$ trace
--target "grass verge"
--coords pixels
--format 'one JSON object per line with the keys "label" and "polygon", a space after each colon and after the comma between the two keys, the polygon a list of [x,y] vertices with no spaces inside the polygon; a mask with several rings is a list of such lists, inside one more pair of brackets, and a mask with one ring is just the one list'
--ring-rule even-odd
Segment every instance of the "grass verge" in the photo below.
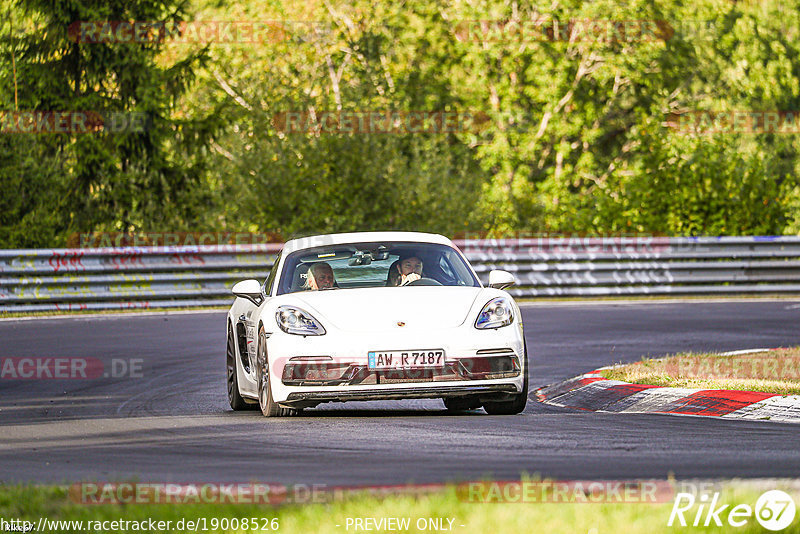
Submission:
{"label": "grass verge", "polygon": [[[755,509],[759,497],[764,491],[781,488],[800,504],[800,493],[797,482],[714,482],[720,492],[718,502],[731,504],[721,516],[723,528],[717,526],[701,527],[706,513],[701,514],[700,527],[692,527],[700,502],[684,514],[689,528],[667,526],[674,502],[674,492],[654,502],[486,503],[469,502],[464,492],[451,485],[440,492],[416,495],[358,496],[335,502],[274,507],[262,505],[226,504],[117,504],[87,505],[71,500],[67,488],[55,486],[0,486],[0,519],[22,519],[38,525],[40,518],[47,518],[48,532],[76,532],[77,528],[58,528],[52,521],[81,521],[84,533],[96,521],[170,521],[169,529],[162,525],[159,532],[190,532],[186,521],[200,521],[199,532],[242,532],[331,533],[364,532],[352,525],[353,518],[409,518],[408,528],[381,529],[374,526],[371,530],[382,532],[446,531],[419,525],[428,518],[442,520],[441,524],[456,533],[490,533],[495,534],[528,532],[589,533],[615,532],[638,533],[674,532],[677,527],[680,531],[705,532],[730,531],[740,533],[763,532],[756,518],[751,516],[743,527],[733,528],[726,523],[728,511],[735,505],[745,504]],[[257,519],[258,528],[242,528],[241,521],[245,518]],[[135,531],[129,525],[124,529],[108,524],[101,532]],[[783,533],[800,533],[800,520],[796,519]],[[231,518],[239,519],[238,529],[231,526]],[[174,528],[182,519],[184,528]],[[221,525],[223,517],[228,519],[226,525]]]}
{"label": "grass verge", "polygon": [[800,395],[800,347],[795,347],[754,353],[726,355],[711,353],[684,353],[657,359],[644,358],[641,362],[617,366],[601,371],[602,376],[609,379],[648,385],[701,389],[719,389],[753,391],[787,395]]}

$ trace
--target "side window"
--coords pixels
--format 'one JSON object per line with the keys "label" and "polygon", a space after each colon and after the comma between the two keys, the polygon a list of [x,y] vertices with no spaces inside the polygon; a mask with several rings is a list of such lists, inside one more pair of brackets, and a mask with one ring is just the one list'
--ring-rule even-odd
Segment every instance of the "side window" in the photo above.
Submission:
{"label": "side window", "polygon": [[275,279],[277,274],[279,263],[280,263],[281,253],[277,255],[270,273],[264,285],[264,291],[267,296],[271,294]]}

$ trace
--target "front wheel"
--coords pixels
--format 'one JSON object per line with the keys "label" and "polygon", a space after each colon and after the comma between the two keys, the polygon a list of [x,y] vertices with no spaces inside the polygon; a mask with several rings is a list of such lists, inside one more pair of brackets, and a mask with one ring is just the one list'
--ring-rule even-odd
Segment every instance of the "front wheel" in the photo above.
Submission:
{"label": "front wheel", "polygon": [[235,359],[236,353],[235,338],[230,324],[228,324],[227,346],[226,355],[226,367],[227,389],[229,404],[234,411],[240,411],[249,409],[249,406],[240,394],[238,382],[238,376]]}
{"label": "front wheel", "polygon": [[270,383],[269,364],[266,343],[267,338],[262,324],[259,329],[259,339],[257,365],[258,393],[259,405],[263,415],[266,417],[279,417],[293,415],[298,411],[294,409],[282,407],[277,404],[273,399]]}
{"label": "front wheel", "polygon": [[513,395],[512,399],[505,401],[488,401],[483,404],[485,411],[491,415],[514,415],[522,412],[527,404],[529,375],[527,349],[524,343],[524,363],[523,372],[525,373],[524,378],[522,391]]}

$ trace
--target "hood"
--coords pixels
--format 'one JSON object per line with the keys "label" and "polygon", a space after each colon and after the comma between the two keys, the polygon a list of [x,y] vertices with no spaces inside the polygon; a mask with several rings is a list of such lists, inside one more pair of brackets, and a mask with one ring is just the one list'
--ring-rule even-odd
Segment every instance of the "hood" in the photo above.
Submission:
{"label": "hood", "polygon": [[[403,321],[408,329],[437,327],[442,328],[454,328],[464,323],[471,311],[475,300],[484,289],[477,287],[447,287],[413,286],[405,287],[350,289],[296,293],[291,294],[291,302],[311,313],[325,326],[330,325],[340,330],[358,332],[396,329],[398,321]],[[285,304],[291,304],[287,298]]]}

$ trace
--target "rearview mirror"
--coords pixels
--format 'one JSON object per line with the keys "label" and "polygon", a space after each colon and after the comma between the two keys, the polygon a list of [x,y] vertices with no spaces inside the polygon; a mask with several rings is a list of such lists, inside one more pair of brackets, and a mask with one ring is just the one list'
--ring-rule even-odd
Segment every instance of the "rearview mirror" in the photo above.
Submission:
{"label": "rearview mirror", "polygon": [[499,289],[504,289],[513,285],[516,284],[516,280],[513,274],[503,270],[492,270],[489,274],[489,287]]}
{"label": "rearview mirror", "polygon": [[370,265],[373,259],[373,257],[371,253],[367,251],[356,251],[347,263],[351,266],[366,265]]}
{"label": "rearview mirror", "polygon": [[389,256],[389,252],[385,246],[382,245],[378,247],[377,252],[373,254],[373,259],[378,261],[382,261],[386,260]]}
{"label": "rearview mirror", "polygon": [[260,283],[254,279],[249,279],[238,282],[232,287],[232,292],[235,296],[247,299],[254,303],[258,307],[263,301]]}

